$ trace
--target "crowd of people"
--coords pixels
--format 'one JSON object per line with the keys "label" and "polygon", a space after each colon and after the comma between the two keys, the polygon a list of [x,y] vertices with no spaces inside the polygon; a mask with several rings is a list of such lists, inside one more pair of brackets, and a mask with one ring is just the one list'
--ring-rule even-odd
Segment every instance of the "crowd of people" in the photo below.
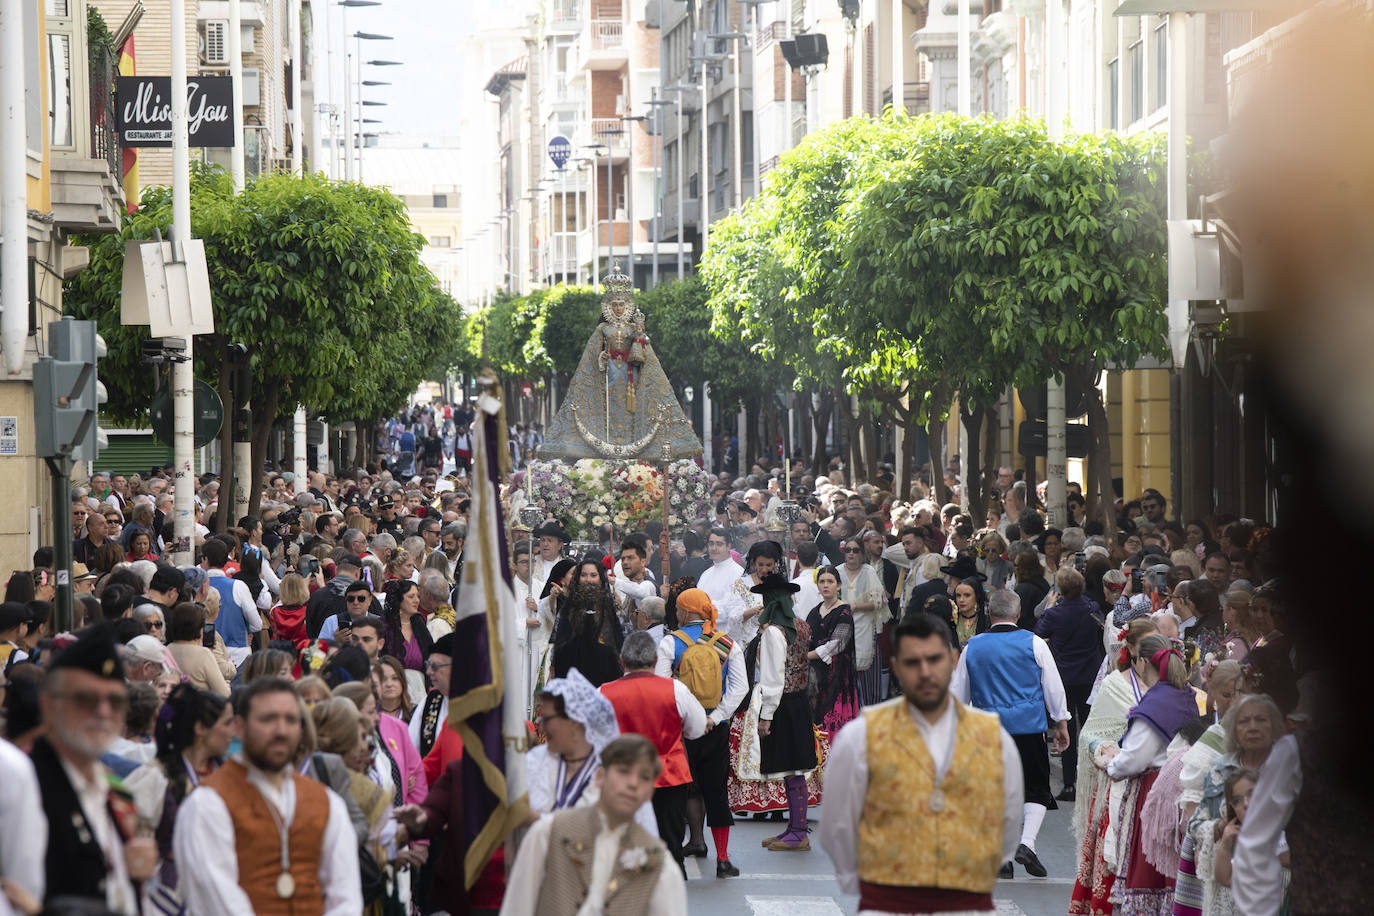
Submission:
{"label": "crowd of people", "polygon": [[[714,513],[665,539],[657,523],[575,546],[555,517],[524,527],[519,475],[502,486],[517,619],[509,622],[526,664],[505,695],[528,716],[536,742],[525,756],[531,828],[513,864],[496,857],[470,888],[464,878],[462,740],[447,725],[451,670],[466,660],[453,632],[464,570],[472,411],[440,404],[386,424],[382,463],[346,474],[270,475],[257,514],[217,529],[216,480],[200,479],[194,564],[172,565],[168,476],[94,475],[72,493],[75,615],[69,632],[56,633],[51,547],[9,578],[0,617],[6,743],[0,742],[0,813],[26,843],[0,843],[0,882],[14,911],[211,913],[686,912],[685,859],[714,854],[716,878],[731,878],[730,828],[740,815],[779,820],[766,850],[800,854],[812,849],[808,813],[825,798],[820,838],[845,888],[876,912],[932,912],[903,888],[941,889],[949,909],[980,909],[997,878],[1047,874],[1035,848],[1046,811],[1070,803],[1080,852],[1070,914],[1230,914],[1261,889],[1285,886],[1286,845],[1241,833],[1272,754],[1295,766],[1294,738],[1312,713],[1286,633],[1288,603],[1276,577],[1270,529],[1244,518],[1172,521],[1157,490],[1121,506],[1118,531],[1086,516],[1075,488],[1073,526],[1048,527],[1033,488],[1004,468],[996,507],[978,524],[955,504],[898,500],[878,484],[845,485],[841,475],[787,477],[764,464],[714,483]],[[922,827],[944,817],[979,825],[952,841]],[[957,853],[967,861],[944,876],[925,861]],[[511,438],[536,451],[533,427]],[[1063,761],[1056,793],[1051,756]]]}

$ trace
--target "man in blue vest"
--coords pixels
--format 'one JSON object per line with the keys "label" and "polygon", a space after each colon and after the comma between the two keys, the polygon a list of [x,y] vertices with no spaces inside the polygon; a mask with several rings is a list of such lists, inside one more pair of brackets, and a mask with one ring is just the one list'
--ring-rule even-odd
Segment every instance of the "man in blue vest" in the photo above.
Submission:
{"label": "man in blue vest", "polygon": [[251,653],[253,644],[262,630],[262,620],[247,584],[227,576],[223,569],[228,559],[228,548],[221,540],[211,539],[206,541],[202,549],[206,568],[208,585],[219,593],[220,601],[219,612],[214,624],[224,642],[231,661],[238,669]]}
{"label": "man in blue vest", "polygon": [[[1047,809],[1055,805],[1050,788],[1049,758],[1045,739],[1047,706],[1053,723],[1053,744],[1056,752],[1062,752],[1068,743],[1067,723],[1069,715],[1064,687],[1047,642],[1030,632],[1019,628],[1020,600],[1014,592],[997,588],[988,597],[989,631],[971,638],[960,658],[949,689],[961,701],[980,709],[997,713],[1006,732],[1011,735],[1021,758],[1024,782],[1023,833],[1015,858],[1032,876],[1043,877],[1048,873],[1035,852],[1036,839]],[[999,872],[999,878],[1011,878],[1015,870],[1008,861]]]}

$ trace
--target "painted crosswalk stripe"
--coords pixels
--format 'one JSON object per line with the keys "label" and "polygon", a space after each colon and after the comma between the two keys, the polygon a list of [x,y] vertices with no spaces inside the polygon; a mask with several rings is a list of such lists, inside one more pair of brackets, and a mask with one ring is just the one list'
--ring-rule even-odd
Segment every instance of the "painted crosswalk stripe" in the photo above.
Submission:
{"label": "painted crosswalk stripe", "polygon": [[843,916],[844,912],[832,897],[767,896],[745,895],[745,902],[751,909],[752,916]]}

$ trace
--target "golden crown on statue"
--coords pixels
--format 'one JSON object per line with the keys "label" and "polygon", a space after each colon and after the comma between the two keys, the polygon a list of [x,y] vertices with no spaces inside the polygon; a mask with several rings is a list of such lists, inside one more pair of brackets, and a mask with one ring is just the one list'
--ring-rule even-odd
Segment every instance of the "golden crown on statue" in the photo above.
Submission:
{"label": "golden crown on statue", "polygon": [[613,262],[610,272],[605,277],[603,281],[605,288],[605,298],[617,297],[626,298],[631,297],[634,291],[632,279],[621,272],[619,260]]}

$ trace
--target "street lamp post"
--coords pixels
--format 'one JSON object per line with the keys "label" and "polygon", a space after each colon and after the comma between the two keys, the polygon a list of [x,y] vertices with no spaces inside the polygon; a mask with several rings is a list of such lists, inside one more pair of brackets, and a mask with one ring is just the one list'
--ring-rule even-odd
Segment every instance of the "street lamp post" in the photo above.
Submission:
{"label": "street lamp post", "polygon": [[[613,223],[611,218],[613,216],[612,176],[611,169],[612,163],[610,147],[606,144],[592,143],[583,148],[593,151],[593,156],[600,156],[600,151],[605,150],[607,163],[606,174],[607,180],[606,203],[607,214],[605,238],[606,243],[608,272],[613,258],[613,238],[612,233]],[[593,210],[591,217],[593,228],[593,240],[595,243],[596,227],[599,213]],[[592,171],[592,179],[594,184],[596,179],[595,167]]]}
{"label": "street lamp post", "polygon": [[351,181],[355,179],[352,157],[353,136],[352,71],[346,46],[348,34],[348,9],[381,5],[380,0],[338,0],[337,5],[345,9],[341,18],[340,44],[343,57],[343,88],[345,119],[343,126],[346,140],[343,151],[343,163],[346,180]]}
{"label": "street lamp post", "polygon": [[733,132],[732,185],[734,208],[739,209],[743,203],[742,180],[742,113],[740,75],[740,55],[742,51],[743,41],[747,39],[747,34],[742,32],[708,34],[709,38],[717,40],[729,40],[734,42],[734,52],[731,56],[733,83],[732,103],[733,109],[732,124]]}
{"label": "street lamp post", "polygon": [[[576,230],[575,257],[579,286],[581,282],[580,238],[583,226],[582,213],[582,195],[580,191],[576,195],[577,202],[575,209]],[[591,165],[591,172],[588,206],[589,213],[594,213],[595,205],[595,158],[579,157],[573,160],[576,164],[579,174],[584,166]],[[592,278],[594,289],[599,291],[599,261],[597,247],[595,243],[595,231],[593,227],[591,248],[592,268]]]}
{"label": "street lamp post", "polygon": [[[684,234],[685,228],[684,205],[685,192],[683,159],[685,152],[683,130],[683,111],[681,99],[681,93],[695,88],[690,86],[674,85],[665,87],[663,91],[672,92],[676,95],[671,104],[675,104],[678,154],[676,158],[677,184],[677,241],[678,245],[677,262],[677,277],[680,281],[684,277],[685,243]],[[670,104],[665,100],[654,104]]]}
{"label": "street lamp post", "polygon": [[705,252],[709,239],[710,206],[709,197],[710,184],[709,139],[709,65],[724,59],[723,54],[704,54],[698,57],[689,57],[690,62],[700,63],[701,69],[701,100],[700,123],[701,167],[700,194],[700,209],[699,220],[701,231],[701,252],[698,257]]}

